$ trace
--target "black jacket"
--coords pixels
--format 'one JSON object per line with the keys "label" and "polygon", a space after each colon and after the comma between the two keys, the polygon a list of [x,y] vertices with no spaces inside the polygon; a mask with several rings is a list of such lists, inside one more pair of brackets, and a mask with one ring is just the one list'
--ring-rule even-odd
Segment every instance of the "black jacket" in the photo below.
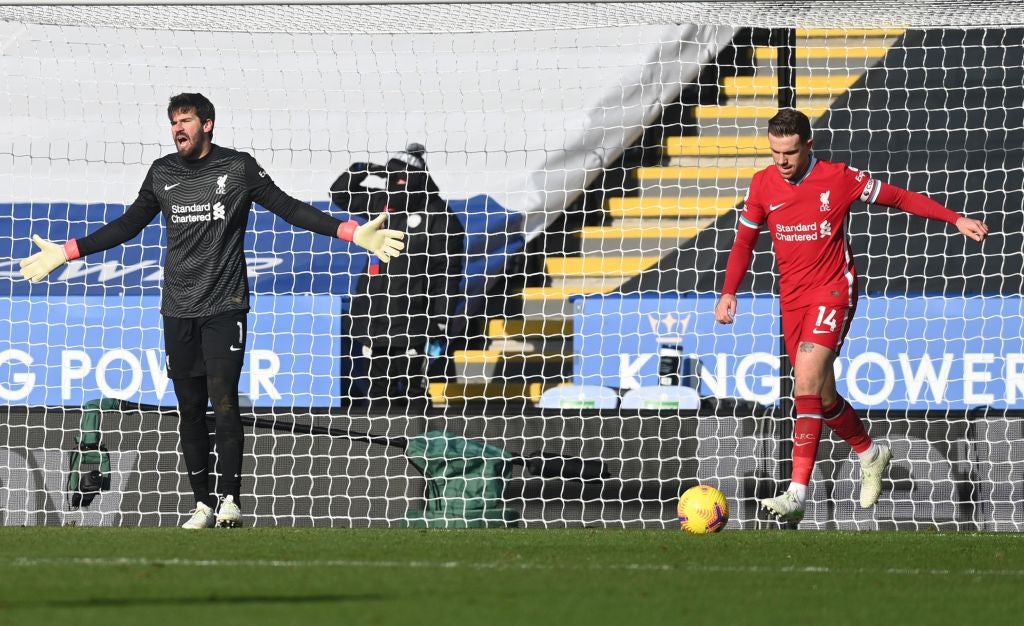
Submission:
{"label": "black jacket", "polygon": [[450,320],[461,297],[461,288],[465,266],[464,229],[440,195],[431,177],[425,170],[410,170],[405,163],[392,159],[387,166],[356,163],[339,177],[331,188],[332,201],[351,214],[371,218],[383,211],[390,213],[384,227],[406,232],[405,248],[399,256],[385,265],[373,257],[366,272],[359,278],[350,308],[349,335],[361,344],[376,348],[422,348],[429,338],[444,338],[451,327]]}

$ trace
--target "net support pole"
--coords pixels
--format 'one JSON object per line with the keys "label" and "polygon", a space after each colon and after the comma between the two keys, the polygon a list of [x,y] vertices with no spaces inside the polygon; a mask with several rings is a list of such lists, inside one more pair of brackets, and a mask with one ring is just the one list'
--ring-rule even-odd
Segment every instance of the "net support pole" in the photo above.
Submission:
{"label": "net support pole", "polygon": [[[793,423],[789,417],[794,415],[794,383],[792,362],[787,352],[785,342],[780,329],[779,343],[780,367],[780,418],[777,422],[778,460],[778,479],[785,480],[792,474],[792,441]],[[779,109],[796,108],[796,36],[795,29],[787,28],[779,28],[772,31],[771,40],[777,51],[776,70]]]}
{"label": "net support pole", "polygon": [[772,41],[777,50],[777,68],[778,104],[779,108],[796,108],[796,34],[795,29],[782,28],[773,30]]}

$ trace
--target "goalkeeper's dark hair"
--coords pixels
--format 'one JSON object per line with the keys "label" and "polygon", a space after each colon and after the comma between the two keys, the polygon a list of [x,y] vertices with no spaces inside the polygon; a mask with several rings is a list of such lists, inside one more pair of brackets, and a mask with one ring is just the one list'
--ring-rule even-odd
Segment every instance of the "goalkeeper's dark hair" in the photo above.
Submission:
{"label": "goalkeeper's dark hair", "polygon": [[200,93],[180,93],[170,98],[167,111],[168,119],[172,118],[174,113],[193,111],[202,123],[208,120],[215,120],[215,108],[212,102]]}
{"label": "goalkeeper's dark hair", "polygon": [[776,137],[780,137],[792,135],[798,135],[801,141],[805,142],[811,139],[811,127],[809,119],[805,114],[798,110],[790,108],[786,108],[778,111],[768,122],[768,134]]}

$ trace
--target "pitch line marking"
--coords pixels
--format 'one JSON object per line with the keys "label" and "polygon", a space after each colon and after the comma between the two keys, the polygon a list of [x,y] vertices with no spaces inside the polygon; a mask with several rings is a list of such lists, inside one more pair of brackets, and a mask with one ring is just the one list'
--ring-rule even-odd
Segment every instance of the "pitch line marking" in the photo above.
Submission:
{"label": "pitch line marking", "polygon": [[538,563],[513,563],[499,562],[481,563],[453,561],[285,560],[244,559],[240,560],[206,559],[93,558],[19,558],[0,560],[0,564],[16,567],[66,566],[143,566],[309,568],[315,567],[348,568],[472,569],[479,570],[617,570],[640,571],[683,571],[707,573],[742,573],[761,574],[765,573],[824,574],[883,574],[897,576],[979,576],[1024,577],[1024,569],[1003,570],[923,568],[838,568],[826,566],[724,566],[689,564],[554,565]]}

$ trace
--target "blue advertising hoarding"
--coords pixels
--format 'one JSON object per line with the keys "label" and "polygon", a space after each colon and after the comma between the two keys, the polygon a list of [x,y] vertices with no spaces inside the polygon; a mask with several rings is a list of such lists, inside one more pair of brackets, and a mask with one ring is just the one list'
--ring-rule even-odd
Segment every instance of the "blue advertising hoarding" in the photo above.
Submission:
{"label": "blue advertising hoarding", "polygon": [[[75,406],[99,397],[114,397],[150,404],[175,406],[173,387],[166,377],[164,346],[158,296],[129,296],[118,297],[102,296],[24,296],[0,297],[0,404]],[[246,356],[239,393],[255,406],[338,406],[341,401],[340,384],[341,296],[310,296],[257,295],[252,298]]]}
{"label": "blue advertising hoarding", "polygon": [[[1019,297],[862,297],[835,370],[840,393],[858,407],[902,409],[962,409],[980,406],[1024,409],[1024,300]],[[586,297],[576,301],[574,383],[626,389],[659,384],[659,351],[666,346],[679,346],[694,364],[702,395],[743,398],[765,404],[777,403],[779,396],[779,320],[776,299],[770,296],[740,296],[735,324],[726,326],[714,322],[715,297],[654,294],[639,296],[610,295]]]}

